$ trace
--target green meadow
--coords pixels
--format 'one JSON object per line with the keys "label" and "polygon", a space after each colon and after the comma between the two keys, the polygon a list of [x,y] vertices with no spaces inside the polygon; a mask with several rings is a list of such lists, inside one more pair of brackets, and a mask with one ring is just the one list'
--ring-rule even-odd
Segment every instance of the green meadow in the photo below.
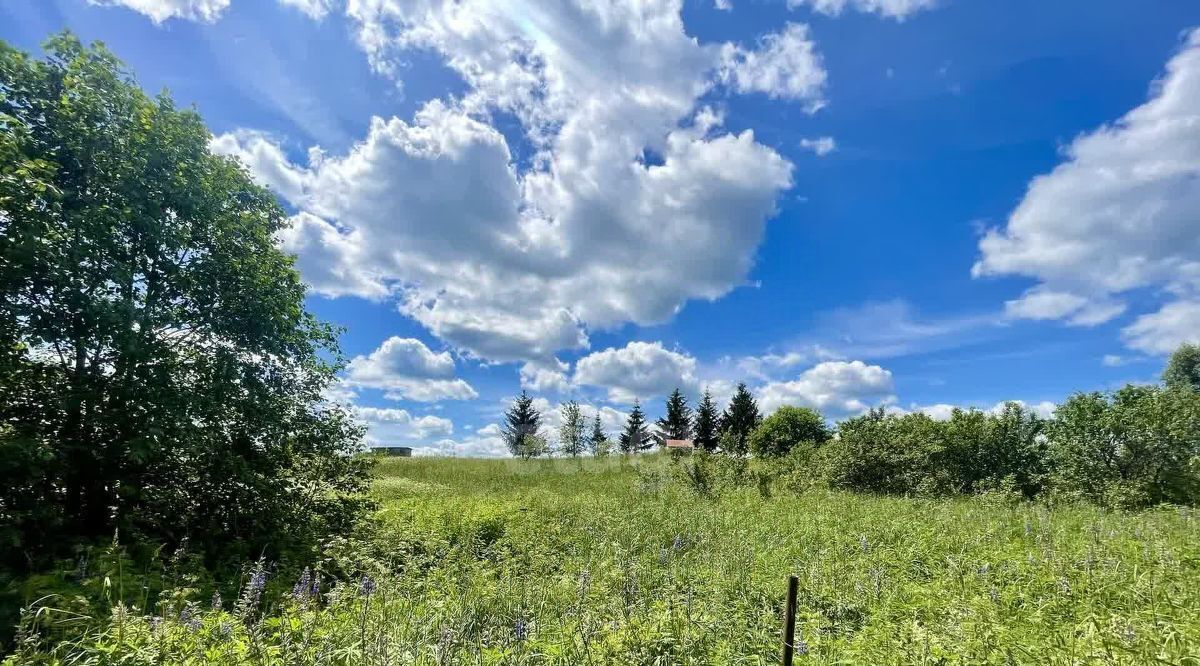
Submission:
{"label": "green meadow", "polygon": [[[797,663],[886,664],[1200,664],[1200,523],[1193,508],[1114,512],[1087,505],[1047,507],[998,494],[962,499],[906,499],[797,488],[788,475],[743,460],[713,459],[710,483],[702,494],[688,480],[691,460],[651,456],[579,460],[496,461],[426,458],[381,460],[373,487],[378,510],[362,538],[330,542],[316,576],[362,572],[318,593],[273,573],[266,593],[256,593],[249,577],[240,596],[213,609],[209,598],[181,592],[171,612],[120,605],[100,628],[44,651],[32,649],[12,655],[8,663],[139,664],[773,664],[781,657],[781,615],[789,574],[799,576]],[[47,608],[40,622],[70,620]]]}

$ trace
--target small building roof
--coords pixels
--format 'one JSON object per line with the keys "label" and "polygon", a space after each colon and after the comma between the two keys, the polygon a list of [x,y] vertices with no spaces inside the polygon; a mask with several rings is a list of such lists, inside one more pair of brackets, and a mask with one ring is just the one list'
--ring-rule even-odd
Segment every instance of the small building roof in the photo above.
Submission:
{"label": "small building roof", "polygon": [[694,448],[694,444],[693,440],[687,439],[666,439],[665,444],[666,448],[673,449],[690,449]]}

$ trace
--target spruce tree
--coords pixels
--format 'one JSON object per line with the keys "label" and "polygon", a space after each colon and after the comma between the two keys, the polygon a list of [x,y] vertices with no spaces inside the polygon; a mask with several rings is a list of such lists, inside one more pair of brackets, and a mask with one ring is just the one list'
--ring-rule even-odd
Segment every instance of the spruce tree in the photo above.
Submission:
{"label": "spruce tree", "polygon": [[683,440],[690,439],[692,434],[692,411],[680,389],[676,388],[666,401],[666,414],[656,422],[658,432],[657,437],[661,445],[668,439],[677,440]]}
{"label": "spruce tree", "polygon": [[647,431],[645,418],[639,403],[636,399],[633,408],[629,415],[624,431],[620,436],[620,452],[627,454],[634,453],[648,449],[653,446],[653,440]]}
{"label": "spruce tree", "polygon": [[728,407],[722,416],[720,427],[722,434],[728,434],[732,449],[725,452],[740,455],[747,453],[747,441],[750,434],[762,421],[756,402],[744,383],[740,383]]}
{"label": "spruce tree", "polygon": [[585,447],[585,421],[578,403],[573,400],[562,405],[560,411],[559,441],[561,453],[574,457],[580,456]]}
{"label": "spruce tree", "polygon": [[607,435],[604,431],[602,426],[599,412],[597,411],[593,422],[591,434],[588,444],[593,455],[598,457],[608,453]]}
{"label": "spruce tree", "polygon": [[520,457],[527,457],[540,454],[541,446],[527,446],[526,438],[537,438],[540,427],[540,414],[533,405],[533,399],[523,390],[521,395],[515,399],[513,404],[505,414],[505,423],[502,429],[502,436],[511,454]]}
{"label": "spruce tree", "polygon": [[707,451],[714,451],[718,444],[718,421],[719,417],[716,406],[712,400],[710,392],[706,389],[695,413],[694,428],[695,445]]}

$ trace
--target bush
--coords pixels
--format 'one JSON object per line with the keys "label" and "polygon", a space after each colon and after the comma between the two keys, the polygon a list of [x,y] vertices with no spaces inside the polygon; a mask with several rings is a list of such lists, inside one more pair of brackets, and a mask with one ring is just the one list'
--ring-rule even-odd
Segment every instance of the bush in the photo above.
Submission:
{"label": "bush", "polygon": [[943,491],[947,485],[945,474],[934,465],[943,449],[943,426],[923,413],[916,413],[899,416],[885,414],[882,409],[876,409],[863,416],[847,419],[838,425],[838,438],[820,449],[819,457],[825,478],[831,487],[890,494],[911,494]]}
{"label": "bush", "polygon": [[946,471],[949,483],[960,492],[975,493],[997,489],[1002,486],[1010,486],[1029,499],[1039,494],[1048,469],[1047,445],[1044,435],[1045,421],[1018,403],[1009,402],[998,415],[974,410],[954,410],[949,421],[944,424],[944,443],[940,464]]}
{"label": "bush", "polygon": [[811,409],[791,406],[782,406],[752,431],[748,441],[750,449],[756,456],[771,457],[787,455],[793,448],[802,443],[815,447],[829,440],[831,435],[823,417],[817,412]]}
{"label": "bush", "polygon": [[1188,388],[1163,388],[1151,386],[1128,386],[1112,394],[1091,393],[1074,395],[1058,408],[1055,419],[1048,430],[1051,455],[1055,464],[1054,481],[1058,490],[1102,505],[1132,508],[1156,505],[1161,503],[1194,504],[1200,499],[1200,393]]}

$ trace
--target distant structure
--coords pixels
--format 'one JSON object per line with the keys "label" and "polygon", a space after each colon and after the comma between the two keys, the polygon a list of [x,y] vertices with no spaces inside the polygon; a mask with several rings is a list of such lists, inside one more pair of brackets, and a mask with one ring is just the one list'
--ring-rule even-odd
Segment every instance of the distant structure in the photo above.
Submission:
{"label": "distant structure", "polygon": [[695,449],[694,441],[689,439],[668,439],[664,441],[665,448],[669,451],[681,453],[690,453]]}
{"label": "distant structure", "polygon": [[391,457],[412,457],[412,448],[410,447],[394,446],[396,447],[376,447],[374,451],[375,453]]}

